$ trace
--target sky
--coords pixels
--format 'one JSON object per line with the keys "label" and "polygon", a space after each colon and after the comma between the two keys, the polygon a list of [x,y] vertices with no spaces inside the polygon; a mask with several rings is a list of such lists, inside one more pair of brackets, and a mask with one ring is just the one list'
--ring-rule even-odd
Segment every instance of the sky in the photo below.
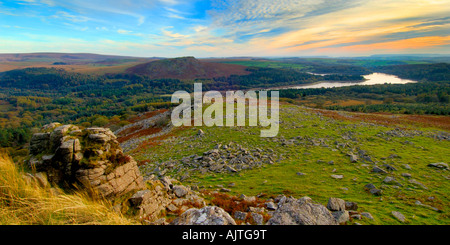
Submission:
{"label": "sky", "polygon": [[58,52],[79,53],[90,53],[147,57],[177,57],[181,56],[214,57],[256,56],[260,57],[301,56],[367,56],[377,54],[450,54],[450,0],[247,0],[56,0],[24,0],[18,1],[0,0],[0,53]]}

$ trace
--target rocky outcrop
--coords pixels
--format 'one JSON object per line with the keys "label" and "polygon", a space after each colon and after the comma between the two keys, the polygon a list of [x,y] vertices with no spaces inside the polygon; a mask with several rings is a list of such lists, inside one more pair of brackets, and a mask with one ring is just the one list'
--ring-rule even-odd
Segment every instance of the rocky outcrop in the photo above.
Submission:
{"label": "rocky outcrop", "polygon": [[236,225],[236,223],[232,217],[226,212],[221,208],[214,206],[208,206],[201,209],[195,209],[195,208],[187,210],[187,211],[177,218],[170,224],[174,225]]}
{"label": "rocky outcrop", "polygon": [[338,224],[336,220],[333,216],[331,212],[324,206],[320,204],[314,202],[308,197],[304,197],[299,199],[291,198],[286,198],[285,200],[278,203],[278,209],[274,212],[272,218],[266,223],[269,225],[336,225]]}
{"label": "rocky outcrop", "polygon": [[109,199],[113,199],[128,193],[144,188],[144,183],[136,163],[132,157],[123,154],[115,135],[108,129],[95,127],[91,128],[83,129],[73,125],[63,125],[55,123],[44,126],[40,132],[33,135],[30,144],[30,158],[29,162],[30,168],[34,169],[39,172],[46,172],[50,183],[65,187],[69,187],[80,186],[84,188]]}

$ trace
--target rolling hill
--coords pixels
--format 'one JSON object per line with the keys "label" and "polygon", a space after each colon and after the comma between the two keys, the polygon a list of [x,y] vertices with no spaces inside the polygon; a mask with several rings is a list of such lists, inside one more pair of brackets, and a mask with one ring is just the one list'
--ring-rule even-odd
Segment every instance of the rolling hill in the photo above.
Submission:
{"label": "rolling hill", "polygon": [[232,75],[247,75],[251,73],[246,70],[245,66],[230,64],[226,64],[207,62],[201,61],[193,57],[180,57],[182,58],[167,59],[154,61],[138,65],[127,69],[126,73],[142,75],[146,75],[154,79],[164,78],[181,79],[192,79],[201,78],[208,79],[220,77],[228,77]]}

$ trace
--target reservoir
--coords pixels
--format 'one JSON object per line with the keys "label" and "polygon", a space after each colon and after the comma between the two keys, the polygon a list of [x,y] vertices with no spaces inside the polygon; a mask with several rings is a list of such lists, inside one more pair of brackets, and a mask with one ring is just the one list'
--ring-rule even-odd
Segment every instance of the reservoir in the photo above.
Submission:
{"label": "reservoir", "polygon": [[[402,79],[396,76],[382,73],[371,73],[373,74],[363,76],[365,79],[365,81],[359,82],[322,82],[311,84],[302,85],[288,86],[282,88],[285,89],[296,89],[319,88],[328,88],[339,87],[359,85],[367,85],[386,84],[384,83],[393,84],[397,84],[416,83],[416,81],[406,79]],[[319,74],[314,74],[317,75]]]}

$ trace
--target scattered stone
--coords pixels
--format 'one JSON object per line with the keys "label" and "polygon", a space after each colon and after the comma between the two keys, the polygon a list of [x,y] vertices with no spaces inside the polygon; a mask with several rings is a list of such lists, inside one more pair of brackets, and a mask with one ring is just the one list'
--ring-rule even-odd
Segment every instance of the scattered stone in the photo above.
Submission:
{"label": "scattered stone", "polygon": [[372,169],[372,172],[376,173],[387,174],[388,174],[388,172],[376,166]]}
{"label": "scattered stone", "polygon": [[272,218],[266,223],[269,225],[338,225],[335,219],[328,209],[324,206],[320,204],[314,203],[309,197],[305,197],[300,199],[288,198],[282,203],[279,203],[279,208],[274,212]]}
{"label": "scattered stone", "polygon": [[349,210],[356,211],[358,208],[358,204],[354,202],[345,202],[345,210]]}
{"label": "scattered stone", "polygon": [[296,174],[300,176],[302,176],[307,175],[305,173],[297,172]]}
{"label": "scattered stone", "polygon": [[247,215],[247,213],[246,212],[236,211],[234,215],[234,217],[237,221],[238,220],[244,221],[246,219]]}
{"label": "scattered stone", "polygon": [[188,210],[174,220],[171,224],[174,225],[236,225],[235,220],[226,212],[222,208],[214,206],[209,206],[199,209],[193,208]]}
{"label": "scattered stone", "polygon": [[432,167],[440,169],[449,169],[449,168],[448,164],[441,162],[437,162],[439,163],[431,163],[427,165],[430,167]]}
{"label": "scattered stone", "polygon": [[327,207],[329,210],[334,211],[345,211],[346,204],[344,200],[337,198],[330,197],[328,202]]}
{"label": "scattered stone", "polygon": [[262,215],[258,213],[253,212],[252,211],[251,216],[256,225],[263,225],[263,217]]}
{"label": "scattered stone", "polygon": [[173,185],[173,191],[175,195],[179,198],[186,196],[188,194],[188,190],[187,187],[179,185],[175,185],[174,187]]}
{"label": "scattered stone", "polygon": [[403,167],[408,170],[409,170],[413,169],[407,164],[404,164]]}
{"label": "scattered stone", "polygon": [[354,163],[358,162],[358,156],[357,156],[353,154],[352,155],[351,153],[350,158],[351,163]]}
{"label": "scattered stone", "polygon": [[428,189],[425,185],[420,182],[418,182],[418,181],[414,179],[410,179],[409,182],[412,184],[420,186],[422,188],[427,190]]}
{"label": "scattered stone", "polygon": [[276,210],[277,208],[277,206],[272,202],[266,202],[265,204],[267,209],[270,210]]}
{"label": "scattered stone", "polygon": [[403,223],[404,221],[405,223],[405,216],[401,213],[397,211],[392,211],[392,215],[397,219]]}
{"label": "scattered stone", "polygon": [[383,167],[384,167],[389,171],[396,171],[398,170],[394,167],[390,165],[386,164],[384,164]]}
{"label": "scattered stone", "polygon": [[374,220],[374,218],[371,214],[367,212],[363,212],[362,214],[361,212],[361,216],[362,216],[369,219]]}
{"label": "scattered stone", "polygon": [[347,211],[334,211],[336,212],[332,212],[332,214],[338,224],[345,224],[350,219],[349,212]]}
{"label": "scattered stone", "polygon": [[407,173],[403,173],[400,175],[407,178],[411,178],[413,176],[411,174]]}
{"label": "scattered stone", "polygon": [[342,179],[345,177],[342,175],[331,175],[331,178],[338,179]]}

